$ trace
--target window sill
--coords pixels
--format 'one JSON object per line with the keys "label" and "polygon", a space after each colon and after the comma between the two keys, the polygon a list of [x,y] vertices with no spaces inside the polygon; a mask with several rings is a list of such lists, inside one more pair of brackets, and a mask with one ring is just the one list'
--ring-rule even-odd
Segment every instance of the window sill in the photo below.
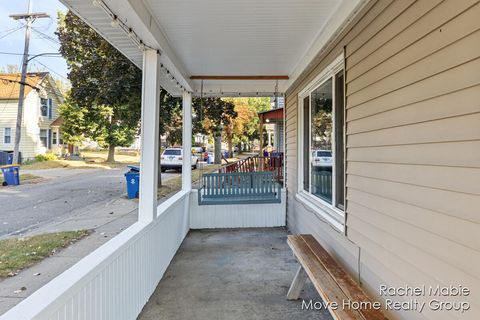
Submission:
{"label": "window sill", "polygon": [[328,205],[324,204],[319,200],[315,199],[310,195],[302,191],[300,191],[295,197],[297,201],[303,204],[306,208],[317,216],[321,219],[326,222],[339,232],[344,233],[345,231],[345,212],[333,208]]}

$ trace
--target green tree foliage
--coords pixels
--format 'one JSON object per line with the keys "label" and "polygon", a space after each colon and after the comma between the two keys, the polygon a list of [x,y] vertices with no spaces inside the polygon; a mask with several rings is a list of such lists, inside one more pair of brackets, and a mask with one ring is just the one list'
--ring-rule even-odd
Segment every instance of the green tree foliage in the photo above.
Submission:
{"label": "green tree foliage", "polygon": [[259,139],[259,120],[258,113],[270,109],[270,98],[233,98],[228,100],[234,104],[237,117],[231,119],[231,123],[225,132],[225,138],[229,147],[229,152],[232,152],[232,145],[240,146],[241,143],[245,147],[251,148],[254,140]]}
{"label": "green tree foliage", "polygon": [[62,137],[64,142],[68,144],[79,146],[84,140],[84,134],[87,130],[85,116],[88,112],[88,109],[83,107],[83,108],[79,106],[67,95],[64,101],[64,103],[59,106],[59,112],[63,119],[62,128]]}
{"label": "green tree foliage", "polygon": [[166,142],[168,146],[182,145],[182,102],[181,98],[173,97],[165,90],[162,89],[160,97],[160,117],[159,132],[161,136],[166,135]]}
{"label": "green tree foliage", "polygon": [[193,101],[193,109],[196,116],[193,123],[193,127],[194,133],[201,133],[213,136],[214,140],[214,144],[215,164],[221,164],[221,137],[222,131],[230,127],[232,119],[236,117],[237,115],[234,104],[226,99],[218,98],[195,98]]}
{"label": "green tree foliage", "polygon": [[92,29],[70,11],[65,15],[59,13],[59,27],[57,33],[61,45],[59,50],[66,60],[70,70],[68,76],[72,86],[70,94],[70,103],[65,104],[64,110],[69,107],[74,108],[73,112],[81,110],[84,123],[78,129],[83,128],[82,134],[97,141],[100,145],[109,147],[109,154],[108,161],[114,161],[114,146],[126,146],[132,143],[134,138],[138,132],[141,113],[141,90],[142,76],[141,71]]}
{"label": "green tree foliage", "polygon": [[234,104],[229,100],[216,97],[212,98],[194,98],[192,104],[195,115],[195,119],[193,125],[193,129],[194,133],[201,133],[215,136],[221,133],[223,127],[227,126],[231,121],[231,119],[236,117],[237,115]]}

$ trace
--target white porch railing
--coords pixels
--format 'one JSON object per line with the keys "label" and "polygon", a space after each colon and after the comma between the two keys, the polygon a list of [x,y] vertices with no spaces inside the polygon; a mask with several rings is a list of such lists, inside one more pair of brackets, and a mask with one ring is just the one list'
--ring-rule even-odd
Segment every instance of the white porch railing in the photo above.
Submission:
{"label": "white porch railing", "polygon": [[114,320],[135,319],[138,315],[158,284],[175,253],[189,230],[189,191],[181,191],[163,203],[158,207],[156,219],[149,223],[138,222],[93,252],[20,303],[2,316],[1,320],[46,319],[80,319],[84,320],[99,319],[110,319]]}

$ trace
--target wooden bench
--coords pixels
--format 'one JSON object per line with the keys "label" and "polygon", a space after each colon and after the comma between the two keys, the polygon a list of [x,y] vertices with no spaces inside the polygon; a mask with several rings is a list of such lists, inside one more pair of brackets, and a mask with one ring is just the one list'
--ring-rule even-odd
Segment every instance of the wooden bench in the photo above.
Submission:
{"label": "wooden bench", "polygon": [[202,180],[203,184],[198,191],[198,201],[199,205],[206,205],[245,204],[276,203],[281,203],[281,186],[276,182],[272,172],[229,172],[227,173],[208,173],[204,174]]}
{"label": "wooden bench", "polygon": [[355,308],[343,308],[344,301],[357,302],[369,306],[373,303],[359,286],[313,237],[312,235],[289,235],[287,242],[297,259],[301,265],[298,270],[287,294],[287,300],[294,300],[298,299],[306,281],[307,277],[309,277],[324,302],[330,306],[335,302],[339,307],[335,310],[328,308],[334,319],[383,320],[387,319],[380,310],[369,308],[363,308],[359,310]]}

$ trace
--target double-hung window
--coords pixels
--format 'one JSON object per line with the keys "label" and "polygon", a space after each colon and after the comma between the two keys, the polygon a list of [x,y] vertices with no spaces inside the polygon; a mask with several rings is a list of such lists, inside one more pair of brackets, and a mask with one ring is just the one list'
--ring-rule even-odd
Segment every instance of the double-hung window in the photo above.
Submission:
{"label": "double-hung window", "polygon": [[40,98],[40,106],[41,116],[46,117],[48,117],[48,119],[52,119],[52,114],[53,104],[52,99],[48,98],[49,99],[44,98]]}
{"label": "double-hung window", "polygon": [[299,192],[298,197],[325,219],[340,230],[344,232],[345,213],[345,142],[344,69],[343,54],[319,74],[317,78],[304,89],[299,95],[299,156]]}
{"label": "double-hung window", "polygon": [[44,129],[40,129],[40,141],[42,146],[46,148],[48,148],[48,130]]}
{"label": "double-hung window", "polygon": [[10,144],[11,142],[11,129],[12,128],[8,127],[4,129],[4,143],[6,144]]}
{"label": "double-hung window", "polygon": [[48,99],[44,98],[40,98],[40,106],[41,116],[46,117],[48,116]]}

